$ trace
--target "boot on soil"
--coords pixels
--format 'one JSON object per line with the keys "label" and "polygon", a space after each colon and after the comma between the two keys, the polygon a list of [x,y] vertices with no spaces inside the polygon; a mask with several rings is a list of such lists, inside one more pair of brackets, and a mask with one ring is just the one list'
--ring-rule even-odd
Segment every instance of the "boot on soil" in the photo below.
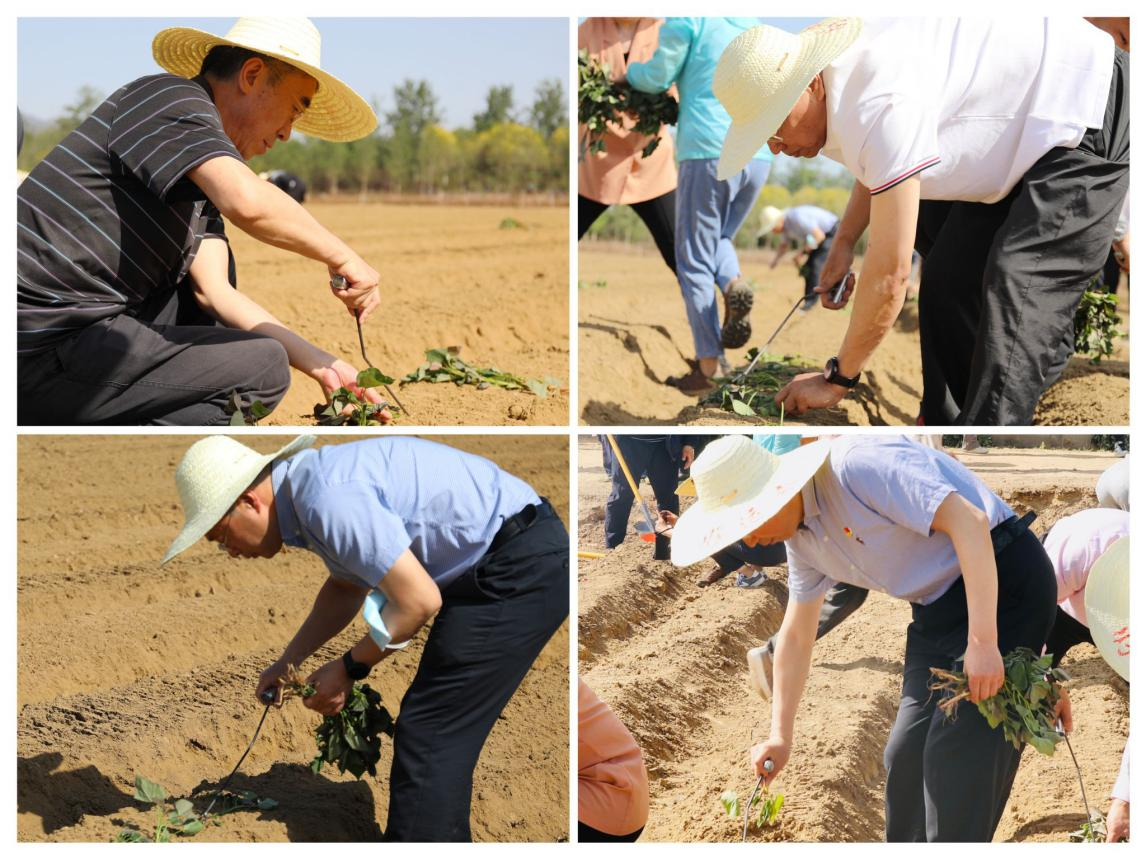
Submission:
{"label": "boot on soil", "polygon": [[732,279],[723,293],[725,321],[721,330],[721,341],[724,348],[731,349],[739,348],[747,344],[751,337],[751,327],[748,317],[753,305],[754,297],[751,285],[739,277]]}

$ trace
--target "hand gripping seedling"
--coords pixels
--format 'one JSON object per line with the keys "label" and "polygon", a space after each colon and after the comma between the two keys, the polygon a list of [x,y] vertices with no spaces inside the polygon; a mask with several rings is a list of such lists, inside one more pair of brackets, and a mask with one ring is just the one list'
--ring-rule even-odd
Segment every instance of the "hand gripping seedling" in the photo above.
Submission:
{"label": "hand gripping seedling", "polygon": [[[354,312],[362,357],[367,367],[375,366],[368,358],[365,352],[364,340],[361,325],[360,309],[355,308]],[[334,275],[331,279],[331,287],[339,292],[349,288],[348,280],[342,275]],[[407,415],[411,414],[400,401],[387,383],[384,387],[399,409]]]}
{"label": "hand gripping seedling", "polygon": [[266,689],[260,696],[260,700],[266,705],[250,742],[248,746],[230,773],[224,780],[221,786],[215,791],[214,795],[203,814],[201,819],[206,819],[218,799],[223,793],[253,747],[258,737],[269,711],[275,700],[275,689]]}

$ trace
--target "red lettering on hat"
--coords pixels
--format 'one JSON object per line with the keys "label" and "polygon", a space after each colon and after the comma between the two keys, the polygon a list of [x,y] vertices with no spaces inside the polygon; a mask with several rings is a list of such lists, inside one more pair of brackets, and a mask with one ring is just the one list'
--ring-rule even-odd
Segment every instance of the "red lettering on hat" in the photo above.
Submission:
{"label": "red lettering on hat", "polygon": [[1129,626],[1125,626],[1111,634],[1115,645],[1115,650],[1117,655],[1122,656],[1130,656],[1130,635]]}

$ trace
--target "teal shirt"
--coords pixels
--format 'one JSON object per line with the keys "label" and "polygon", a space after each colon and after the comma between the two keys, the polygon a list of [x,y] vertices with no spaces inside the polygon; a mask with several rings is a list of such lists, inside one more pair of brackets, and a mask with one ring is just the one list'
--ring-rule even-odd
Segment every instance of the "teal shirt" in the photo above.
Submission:
{"label": "teal shirt", "polygon": [[[633,63],[628,66],[627,79],[631,86],[643,92],[654,93],[665,91],[675,83],[680,97],[680,107],[676,139],[677,160],[718,159],[731,122],[730,117],[712,92],[711,85],[714,72],[723,51],[739,34],[760,24],[758,18],[720,17],[669,17],[660,29],[658,47],[653,57],[646,63]],[[754,157],[771,162],[772,155],[765,144]]]}

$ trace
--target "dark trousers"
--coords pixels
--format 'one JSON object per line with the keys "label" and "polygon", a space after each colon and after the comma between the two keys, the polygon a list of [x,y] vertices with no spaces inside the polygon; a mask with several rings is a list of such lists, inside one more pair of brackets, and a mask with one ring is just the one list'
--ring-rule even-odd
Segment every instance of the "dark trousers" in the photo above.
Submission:
{"label": "dark trousers", "polygon": [[1118,49],[1103,129],[1090,130],[1076,149],[1054,148],[1033,165],[1007,197],[993,204],[925,200],[920,206],[916,248],[924,259],[919,297],[921,354],[924,380],[922,415],[925,425],[1029,425],[1041,394],[1062,369],[1065,342],[1073,343],[1073,317],[1089,279],[1104,266],[1129,178],[1129,58]]}
{"label": "dark trousers", "polygon": [[[660,253],[666,264],[675,275],[676,271],[674,236],[675,230],[675,190],[650,200],[629,204],[634,211],[647,226]],[[580,240],[597,219],[609,206],[578,194],[578,239]]]}
{"label": "dark trousers", "polygon": [[578,843],[596,842],[605,843],[611,842],[628,843],[637,841],[643,832],[644,827],[625,835],[612,835],[593,828],[585,823],[578,821]]}
{"label": "dark trousers", "polygon": [[[1022,754],[1005,738],[1002,729],[992,729],[973,703],[962,701],[953,719],[946,718],[937,706],[939,698],[928,689],[931,666],[947,668],[963,656],[967,645],[967,602],[963,578],[958,579],[935,603],[912,606],[913,619],[908,629],[901,704],[885,750],[887,842],[990,841],[1002,815]],[[998,573],[997,627],[999,651],[1004,654],[1021,645],[1040,652],[1055,620],[1056,581],[1051,563],[1038,539],[1027,530],[995,556]]]}
{"label": "dark trousers", "polygon": [[720,569],[722,574],[721,578],[740,569],[747,564],[758,566],[775,566],[786,562],[786,550],[782,542],[766,546],[762,545],[750,547],[742,540],[717,552],[711,556]]}
{"label": "dark trousers", "polygon": [[174,290],[159,293],[129,315],[123,314],[93,324],[44,353],[18,358],[18,423],[22,425],[83,424],[124,425],[225,425],[230,421],[225,409],[234,393],[239,394],[245,407],[258,400],[271,410],[281,401],[291,383],[286,349],[268,336],[222,327],[196,304],[188,280]]}
{"label": "dark trousers", "polygon": [[443,590],[443,603],[432,627],[415,677],[402,701],[396,725],[386,837],[387,841],[471,841],[470,817],[473,771],[490,731],[542,648],[569,615],[569,541],[565,526],[547,505],[530,528],[484,556],[474,568]]}
{"label": "dark trousers", "polygon": [[[619,435],[614,437],[634,481],[639,485],[642,478],[647,477],[655,495],[658,509],[679,513],[679,497],[675,494],[678,472],[678,463],[671,455],[664,440],[650,441]],[[625,539],[629,518],[634,500],[634,495],[622,470],[616,460],[607,439],[601,437],[605,466],[611,478],[612,488],[606,503],[605,519],[606,547],[611,549],[621,544]]]}
{"label": "dark trousers", "polygon": [[822,243],[815,249],[810,252],[800,269],[800,273],[805,283],[804,297],[812,295],[819,284],[821,272],[831,248],[836,232],[835,227],[826,234]]}
{"label": "dark trousers", "polygon": [[1095,644],[1092,635],[1088,627],[1066,613],[1059,606],[1056,611],[1054,624],[1046,642],[1046,652],[1053,654],[1052,667],[1057,667],[1069,650],[1074,646],[1081,643]]}
{"label": "dark trousers", "polygon": [[[826,592],[822,604],[815,637],[817,641],[832,630],[863,605],[869,593],[868,589],[845,583],[838,583]],[[770,653],[775,654],[778,631],[768,640],[767,645]]]}

